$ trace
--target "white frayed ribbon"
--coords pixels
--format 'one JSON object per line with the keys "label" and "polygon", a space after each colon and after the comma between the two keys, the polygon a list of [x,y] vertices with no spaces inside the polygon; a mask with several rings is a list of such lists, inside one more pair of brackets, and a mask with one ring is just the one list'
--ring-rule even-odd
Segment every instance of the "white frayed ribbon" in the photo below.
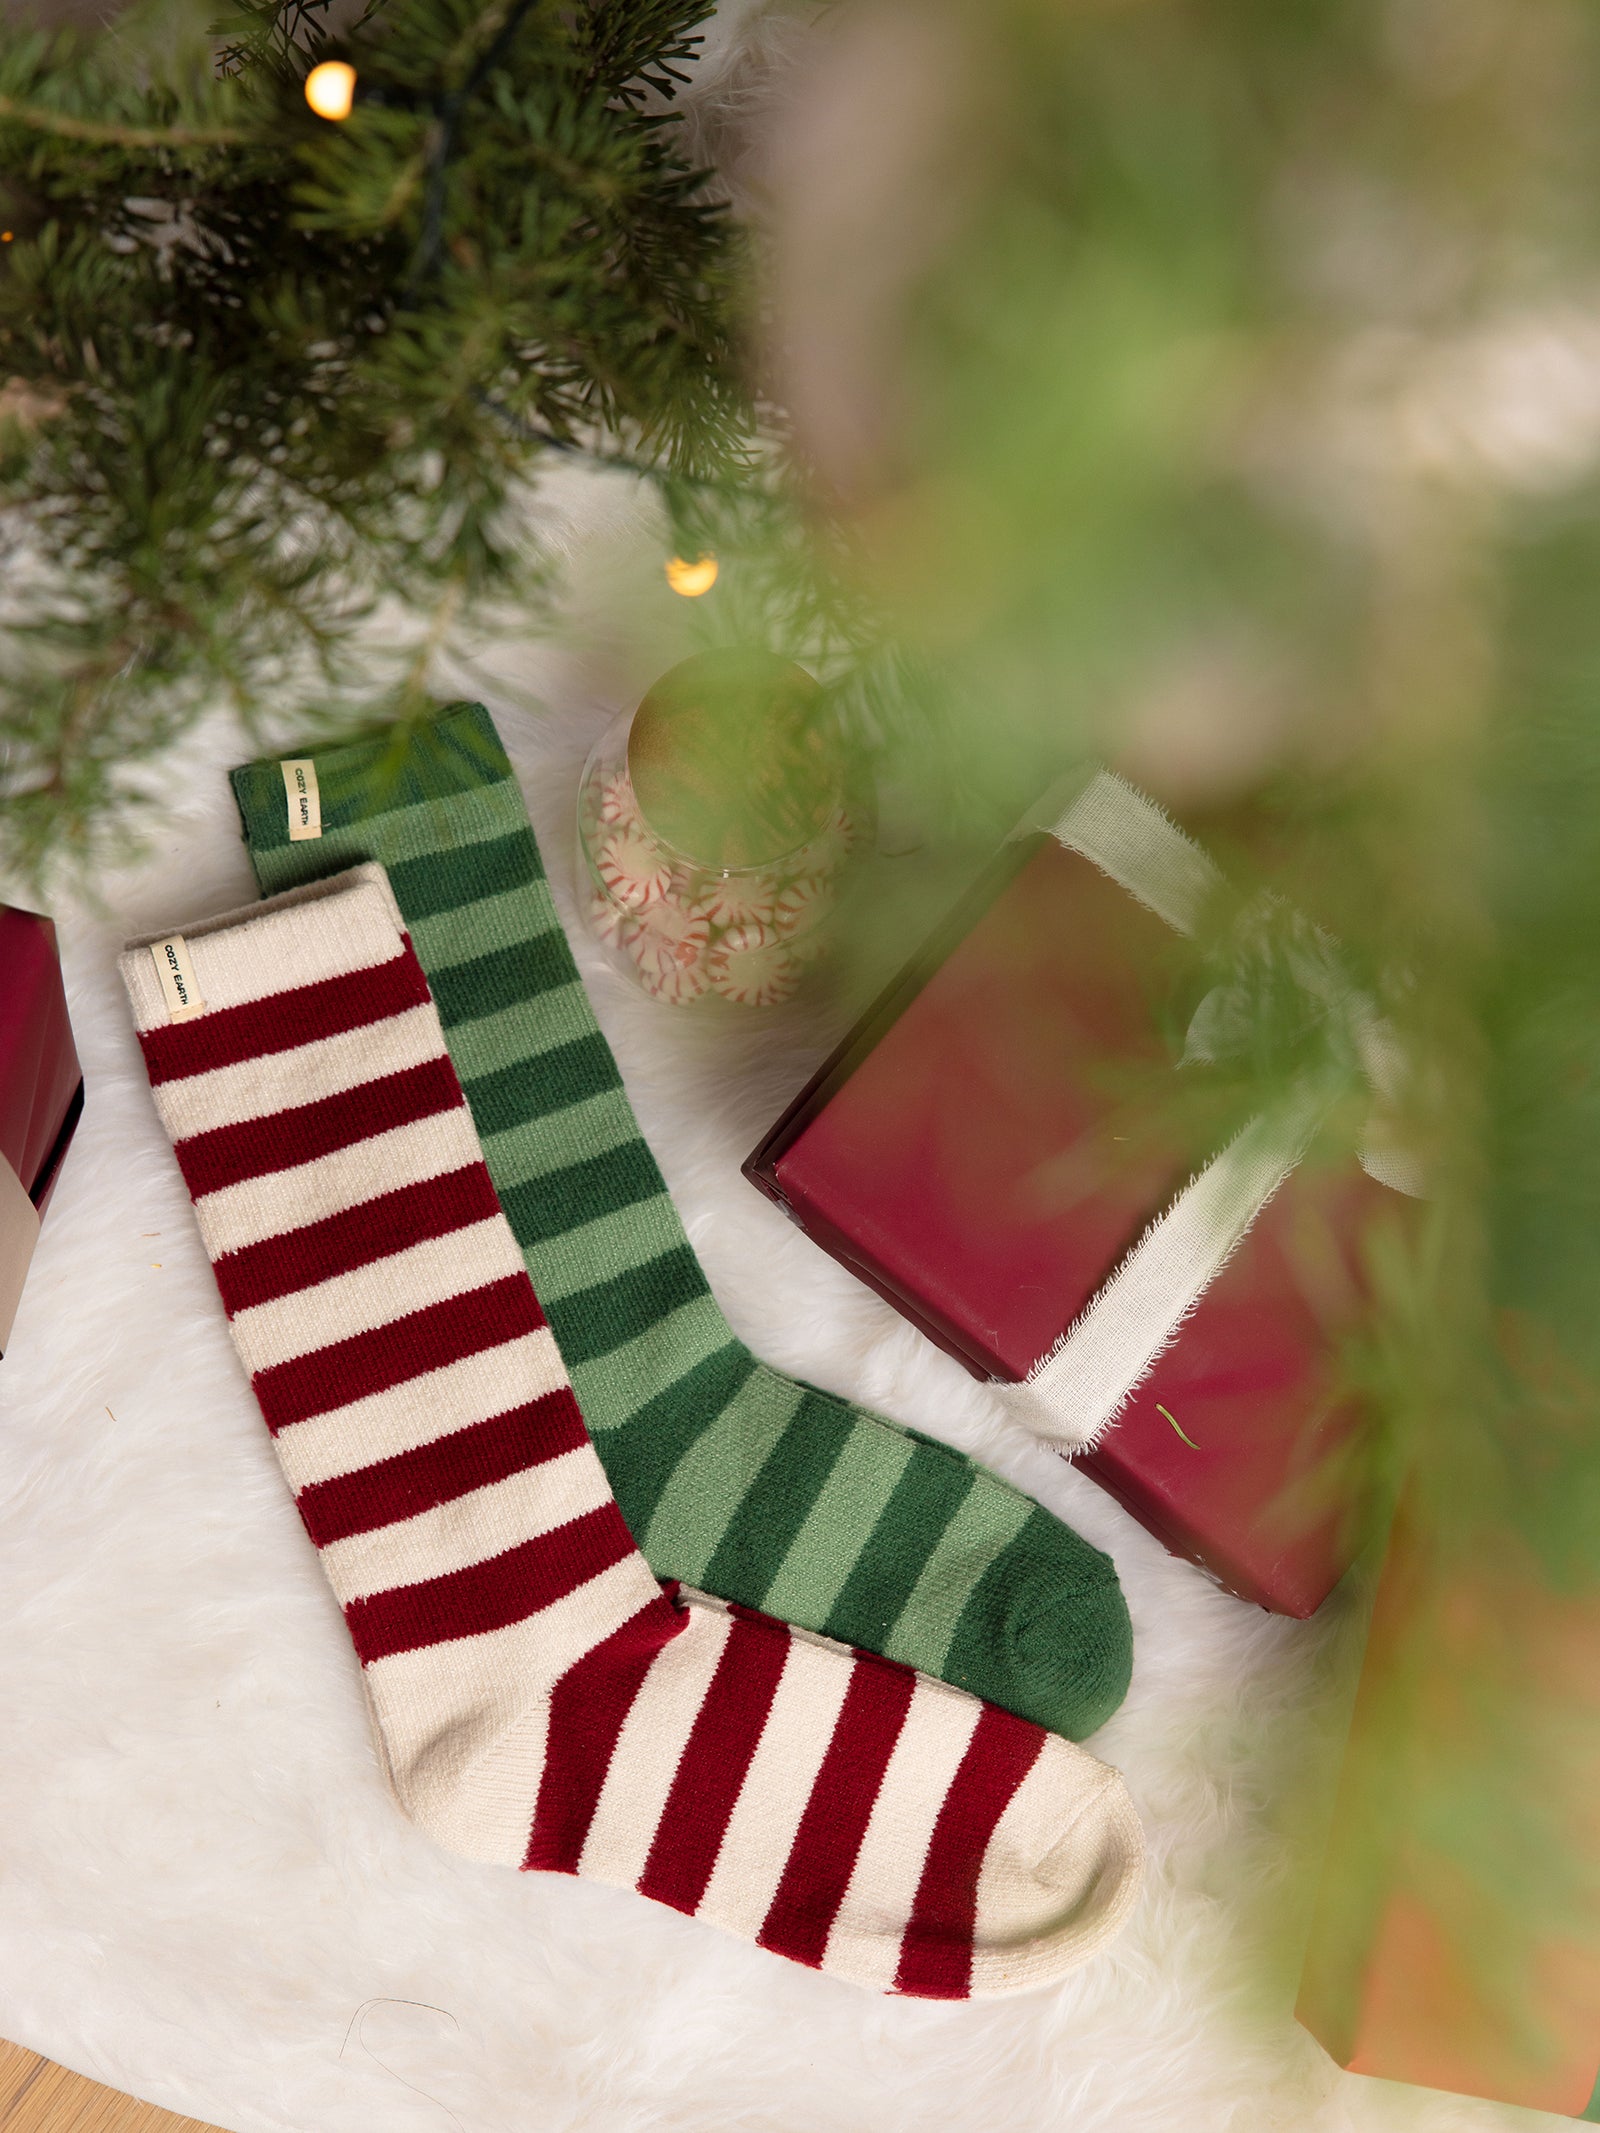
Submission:
{"label": "white frayed ribbon", "polygon": [[[1195,1177],[1148,1229],[1065,1333],[1019,1384],[998,1384],[1008,1406],[1040,1436],[1067,1452],[1091,1448],[1111,1425],[1304,1153],[1328,1106],[1325,1095],[1307,1089],[1273,1114],[1256,1117]],[[1046,829],[1177,931],[1190,936],[1223,877],[1208,856],[1151,800],[1113,773],[1099,772],[1055,820],[1034,818],[1023,828]],[[1402,1068],[1398,1042],[1372,1004],[1353,994],[1347,1005],[1362,1062],[1381,1106],[1393,1102]],[[1421,1191],[1414,1160],[1375,1124],[1361,1153],[1362,1165],[1376,1180],[1406,1193]]]}

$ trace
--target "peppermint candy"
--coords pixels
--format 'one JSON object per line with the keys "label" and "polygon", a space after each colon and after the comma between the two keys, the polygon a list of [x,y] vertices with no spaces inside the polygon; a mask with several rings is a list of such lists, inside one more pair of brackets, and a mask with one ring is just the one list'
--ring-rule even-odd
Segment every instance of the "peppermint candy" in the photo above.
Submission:
{"label": "peppermint candy", "polygon": [[745,875],[714,877],[701,891],[697,905],[714,927],[733,927],[751,924],[770,926],[775,923],[777,884],[769,874],[763,871]]}
{"label": "peppermint candy", "polygon": [[696,909],[668,899],[651,906],[637,918],[636,927],[639,947],[660,959],[688,966],[702,961],[710,942],[711,928],[705,915]]}
{"label": "peppermint candy", "polygon": [[591,888],[586,903],[586,915],[593,931],[608,946],[627,948],[638,930],[638,919],[618,905],[601,888]]}
{"label": "peppermint candy", "polygon": [[711,986],[725,998],[752,1007],[775,1005],[793,993],[800,971],[793,955],[772,926],[754,921],[730,927],[710,951],[706,966]]}
{"label": "peppermint candy", "polygon": [[636,938],[631,949],[642,986],[653,997],[670,1004],[687,1004],[706,994],[710,981],[707,964],[703,959],[686,963],[656,954]]}
{"label": "peppermint candy", "polygon": [[641,818],[630,776],[625,768],[609,772],[598,773],[594,782],[596,818],[601,824],[609,826],[638,824]]}
{"label": "peppermint candy", "polygon": [[641,824],[627,824],[614,828],[602,841],[595,862],[599,877],[614,900],[635,913],[665,898],[671,879],[670,864]]}
{"label": "peppermint candy", "polygon": [[781,938],[790,939],[809,932],[828,911],[834,899],[834,884],[827,875],[806,874],[789,881],[779,892],[774,905],[774,925]]}
{"label": "peppermint candy", "polygon": [[643,982],[653,995],[679,1004],[703,994],[707,990],[706,954],[711,935],[710,923],[701,912],[670,899],[649,906],[636,920],[628,947]]}

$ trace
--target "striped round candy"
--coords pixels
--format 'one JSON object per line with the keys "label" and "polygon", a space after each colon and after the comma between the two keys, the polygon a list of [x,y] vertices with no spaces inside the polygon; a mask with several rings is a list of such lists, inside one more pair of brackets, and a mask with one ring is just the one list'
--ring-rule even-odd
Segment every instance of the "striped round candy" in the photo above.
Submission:
{"label": "striped round candy", "polygon": [[687,962],[653,952],[648,945],[636,938],[631,948],[641,984],[650,995],[669,1004],[687,1004],[707,993],[710,983],[709,968],[704,958]]}
{"label": "striped round candy", "polygon": [[811,932],[832,906],[835,892],[832,878],[819,874],[805,874],[787,882],[780,891],[775,902],[774,921],[778,934],[785,939],[794,939]]}
{"label": "striped round candy", "polygon": [[663,899],[670,883],[670,864],[643,826],[635,824],[616,827],[604,838],[596,858],[596,871],[609,894],[628,910],[638,911]]}
{"label": "striped round candy", "polygon": [[710,924],[702,911],[666,898],[650,906],[638,915],[636,925],[640,947],[665,960],[687,965],[702,961],[711,939]]}
{"label": "striped round candy", "polygon": [[771,926],[753,922],[731,927],[711,949],[707,966],[711,986],[724,997],[753,1008],[778,1004],[793,992],[800,972],[793,954]]}
{"label": "striped round candy", "polygon": [[795,876],[832,875],[842,867],[859,835],[843,807],[836,809],[825,826],[790,858],[789,869]]}
{"label": "striped round candy", "polygon": [[711,935],[710,924],[702,913],[668,898],[651,905],[637,917],[629,947],[641,979],[654,996],[679,1002],[697,997],[707,989],[706,955]]}
{"label": "striped round candy", "polygon": [[641,819],[629,773],[623,768],[613,771],[598,771],[595,782],[597,820],[609,826],[634,824]]}
{"label": "striped round candy", "polygon": [[713,877],[701,891],[697,904],[714,927],[731,927],[750,924],[774,925],[778,889],[775,879],[764,870]]}
{"label": "striped round candy", "polygon": [[605,944],[615,947],[627,948],[638,929],[638,919],[611,899],[602,888],[592,888],[586,901],[586,914],[592,929]]}

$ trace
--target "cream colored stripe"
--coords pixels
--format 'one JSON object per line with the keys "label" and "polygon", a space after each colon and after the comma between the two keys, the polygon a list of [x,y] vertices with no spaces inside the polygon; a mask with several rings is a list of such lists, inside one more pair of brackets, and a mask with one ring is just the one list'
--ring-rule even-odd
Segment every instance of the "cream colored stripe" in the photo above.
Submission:
{"label": "cream colored stripe", "polygon": [[275,1439],[280,1462],[295,1491],[430,1443],[565,1386],[568,1381],[552,1332],[546,1327],[319,1416],[288,1426]]}
{"label": "cream colored stripe", "polygon": [[253,1374],[294,1357],[304,1356],[348,1338],[386,1326],[450,1297],[461,1296],[512,1275],[525,1275],[522,1259],[505,1217],[497,1211],[493,1216],[440,1237],[428,1239],[356,1269],[237,1313],[232,1320],[233,1337],[247,1368]]}
{"label": "cream colored stripe", "polygon": [[463,1103],[307,1162],[207,1194],[196,1202],[196,1213],[208,1254],[214,1261],[234,1251],[324,1219],[393,1190],[476,1163],[482,1158],[469,1111]]}
{"label": "cream colored stripe", "polygon": [[621,1887],[634,1887],[643,1873],[675,1773],[731,1630],[733,1617],[720,1608],[694,1608],[686,1628],[662,1649],[645,1676],[621,1729],[579,1861],[581,1876]]}
{"label": "cream colored stripe", "polygon": [[[154,1086],[157,1107],[174,1142],[217,1128],[260,1118],[349,1091],[362,1084],[446,1056],[436,1010],[427,1002],[377,1021],[278,1052],[263,1053],[240,1062]],[[291,1129],[283,1128],[283,1153],[293,1156]]]}
{"label": "cream colored stripe", "polygon": [[1052,828],[1058,841],[1086,857],[1121,887],[1181,933],[1193,934],[1208,899],[1216,893],[1224,878],[1204,850],[1172,823],[1158,804],[1112,772],[1098,772]]}
{"label": "cream colored stripe", "polygon": [[1109,1426],[1290,1171],[1295,1167],[1324,1107],[1308,1093],[1294,1098],[1279,1117],[1261,1116],[1252,1121],[1213,1159],[1155,1221],[1061,1338],[1018,1384],[1003,1387],[1002,1397],[1030,1428],[1069,1451],[1092,1445]]}
{"label": "cream colored stripe", "polygon": [[936,1820],[981,1715],[982,1705],[941,1683],[918,1675],[906,1717],[887,1766],[841,1907],[830,1934],[823,1968],[872,1989],[887,1992],[892,1986]]}
{"label": "cream colored stripe", "polygon": [[855,1664],[843,1647],[791,1634],[789,1651],[767,1720],[727,1827],[714,1869],[696,1914],[747,1939],[755,1939],[771,1907],[820,1766],[832,1737]]}
{"label": "cream colored stripe", "polygon": [[642,1557],[633,1554],[530,1618],[504,1629],[374,1661],[364,1671],[365,1686],[383,1738],[394,1790],[408,1814],[442,1843],[469,1856],[520,1866],[536,1800],[549,1689],[582,1656],[661,1596]]}
{"label": "cream colored stripe", "polygon": [[980,1871],[970,1993],[975,1997],[998,1996],[1046,1984],[1089,1958],[1118,1933],[1137,1899],[1143,1871],[1143,1834],[1120,1775],[1082,1749],[1049,1735],[1040,1756],[996,1824]]}
{"label": "cream colored stripe", "polygon": [[613,1501],[612,1492],[592,1446],[587,1444],[410,1517],[330,1544],[321,1550],[322,1565],[342,1605],[352,1599],[441,1576],[489,1559]]}
{"label": "cream colored stripe", "polygon": [[180,933],[185,939],[208,1012],[249,1002],[388,962],[403,951],[400,926],[386,881],[376,868],[364,868],[328,883],[192,924],[179,923],[129,944],[119,962],[140,1031],[162,1024],[167,1018],[155,967],[147,951],[149,942]]}

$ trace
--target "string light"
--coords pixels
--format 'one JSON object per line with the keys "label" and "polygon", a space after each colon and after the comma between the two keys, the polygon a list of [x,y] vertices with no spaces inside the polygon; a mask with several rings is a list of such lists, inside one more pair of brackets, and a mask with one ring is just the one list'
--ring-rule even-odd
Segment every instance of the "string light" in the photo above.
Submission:
{"label": "string light", "polygon": [[716,583],[719,573],[719,564],[714,556],[705,554],[692,561],[676,555],[665,564],[665,574],[669,585],[674,592],[686,598],[695,598],[707,593]]}
{"label": "string light", "polygon": [[326,120],[341,121],[348,117],[352,109],[357,76],[353,66],[343,61],[330,60],[320,63],[309,72],[304,83],[305,98],[312,111]]}
{"label": "string light", "polygon": [[14,237],[14,233],[9,229],[0,232],[0,242],[8,243],[13,241]]}

